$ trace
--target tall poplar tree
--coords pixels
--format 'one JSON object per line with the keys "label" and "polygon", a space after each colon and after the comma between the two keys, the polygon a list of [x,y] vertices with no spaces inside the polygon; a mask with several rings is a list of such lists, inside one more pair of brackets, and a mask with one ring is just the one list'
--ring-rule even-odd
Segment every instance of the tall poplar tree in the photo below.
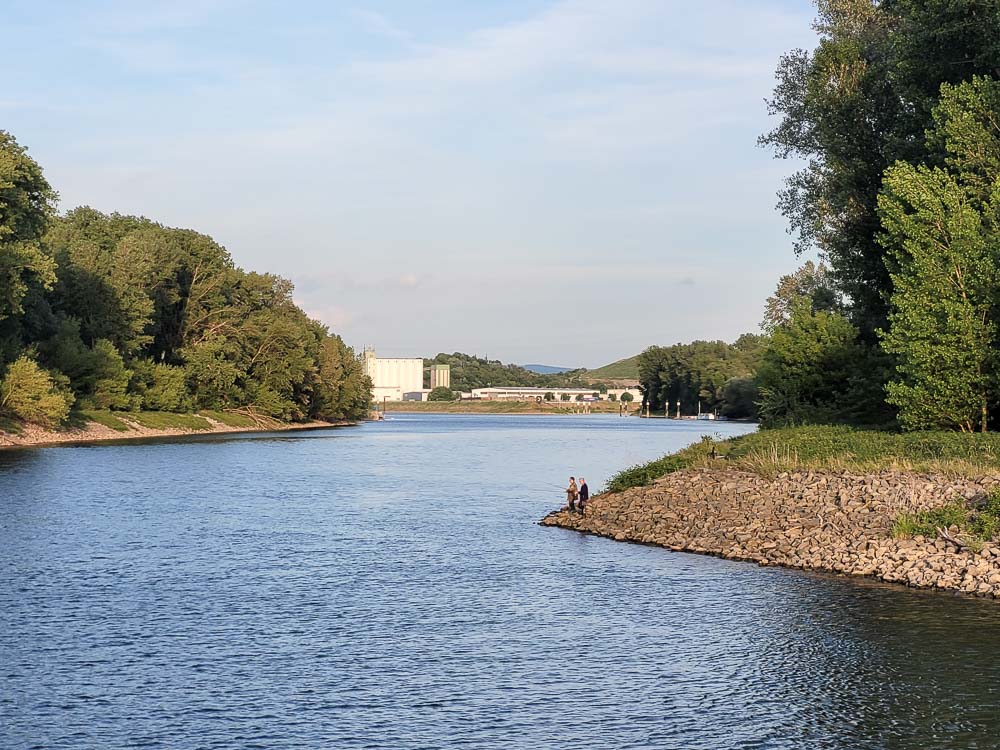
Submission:
{"label": "tall poplar tree", "polygon": [[991,407],[998,399],[997,317],[1000,307],[1000,88],[998,81],[979,77],[957,86],[943,85],[940,103],[934,112],[935,127],[927,138],[946,154],[943,168],[899,163],[887,171],[879,208],[885,232],[881,239],[896,270],[892,274],[894,290],[888,329],[882,333],[884,349],[897,356],[898,378],[888,385],[889,401],[900,408],[899,420],[909,429],[944,428],[987,431]]}

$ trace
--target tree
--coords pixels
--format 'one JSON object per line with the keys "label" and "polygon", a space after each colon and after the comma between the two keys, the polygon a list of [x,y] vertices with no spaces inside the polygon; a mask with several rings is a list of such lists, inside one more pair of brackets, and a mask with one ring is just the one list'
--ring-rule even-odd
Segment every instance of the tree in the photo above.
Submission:
{"label": "tree", "polygon": [[799,299],[808,299],[813,311],[845,312],[840,293],[835,288],[827,267],[822,263],[818,264],[808,261],[795,272],[781,277],[776,290],[767,300],[764,319],[761,328],[770,335],[778,326],[787,323],[791,315],[792,308]]}
{"label": "tree", "polygon": [[888,418],[884,409],[879,377],[870,377],[880,366],[878,355],[860,339],[858,330],[841,313],[813,312],[808,300],[800,300],[793,308],[789,322],[774,331],[757,373],[757,383],[760,391],[759,414],[762,427],[769,427],[811,423],[882,423]]}
{"label": "tree", "polygon": [[621,401],[627,404],[633,402],[634,398],[632,394],[628,392],[623,392],[620,397]]}
{"label": "tree", "polygon": [[132,363],[132,379],[130,383],[129,391],[135,394],[142,409],[180,413],[190,411],[193,407],[187,386],[184,368],[160,363],[154,363],[148,360],[138,360]]}
{"label": "tree", "polygon": [[608,396],[608,400],[611,402],[616,402],[617,398],[616,394],[612,393],[611,392]]}
{"label": "tree", "polygon": [[96,342],[93,348],[93,374],[90,380],[88,402],[99,408],[108,409],[129,410],[134,404],[128,393],[128,389],[132,374],[126,367],[122,356],[110,341],[102,339]]}
{"label": "tree", "polygon": [[560,400],[565,402],[571,400],[571,396],[570,395],[566,393],[562,393],[561,395],[560,393]]}
{"label": "tree", "polygon": [[698,341],[666,347],[651,347],[639,355],[640,386],[644,395],[644,404],[652,411],[660,412],[680,400],[685,411],[695,412],[700,402],[705,404],[713,412],[722,402],[725,384],[733,377],[748,377],[755,371],[762,352],[762,341],[760,337],[745,335],[732,344],[720,341]]}
{"label": "tree", "polygon": [[755,377],[744,377],[730,379],[724,387],[723,398],[722,415],[728,418],[741,419],[751,419],[757,416],[757,402],[760,397],[757,381]]}
{"label": "tree", "polygon": [[195,408],[244,409],[285,420],[359,418],[366,413],[372,386],[355,354],[323,326],[309,318],[293,301],[291,281],[272,275],[245,272],[234,265],[228,252],[211,238],[191,230],[166,227],[144,218],[104,213],[82,206],[59,218],[53,214],[54,195],[38,167],[7,133],[0,132],[0,370],[25,352],[61,388],[65,377],[80,403],[101,408],[183,410]]}
{"label": "tree", "polygon": [[8,132],[0,130],[0,366],[14,357],[20,346],[20,321],[15,318],[24,312],[23,303],[32,288],[47,289],[55,282],[55,265],[52,259],[43,252],[40,242],[53,213],[56,195],[45,179],[40,168]]}
{"label": "tree", "polygon": [[550,391],[551,392],[546,392],[544,395],[544,399],[545,401],[550,402],[555,400],[555,395]]}
{"label": "tree", "polygon": [[889,402],[900,408],[899,419],[909,429],[944,428],[987,431],[991,401],[996,401],[997,377],[997,307],[1000,302],[1000,153],[1000,83],[979,78],[958,87],[944,86],[942,100],[934,115],[939,127],[929,136],[940,140],[948,154],[947,169],[899,163],[887,172],[884,192],[879,204],[885,232],[882,240],[894,262],[892,308],[888,329],[882,332],[885,350],[897,356],[898,379],[888,384]]}
{"label": "tree", "polygon": [[56,425],[66,419],[73,401],[72,395],[60,380],[44,370],[30,356],[22,355],[8,367],[5,376],[0,382],[0,414],[27,422],[49,427]]}
{"label": "tree", "polygon": [[936,144],[924,140],[942,83],[958,83],[979,75],[995,75],[1000,68],[1000,19],[995,0],[819,0],[816,28],[820,40],[814,52],[796,50],[781,58],[770,113],[783,116],[778,126],[760,140],[783,157],[793,156],[807,160],[806,166],[788,179],[778,203],[797,237],[797,252],[816,246],[829,263],[838,286],[850,299],[850,316],[867,343],[876,342],[875,330],[886,327],[892,282],[885,249],[879,242],[878,200],[884,171],[895,162],[938,164],[944,159]]}
{"label": "tree", "polygon": [[443,386],[439,386],[430,391],[428,397],[428,401],[451,401],[455,400],[455,394],[451,389]]}

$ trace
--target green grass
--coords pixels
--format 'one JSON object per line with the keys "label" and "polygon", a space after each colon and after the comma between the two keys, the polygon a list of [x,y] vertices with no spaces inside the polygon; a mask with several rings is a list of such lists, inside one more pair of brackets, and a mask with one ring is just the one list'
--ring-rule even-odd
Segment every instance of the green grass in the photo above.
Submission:
{"label": "green grass", "polygon": [[239,428],[250,428],[258,426],[254,419],[244,414],[230,412],[201,410],[198,416],[204,416],[230,427]]}
{"label": "green grass", "polygon": [[176,429],[207,430],[211,429],[211,425],[205,418],[192,414],[187,414],[151,411],[128,412],[127,418],[145,427],[153,429]]}
{"label": "green grass", "polygon": [[78,413],[82,419],[90,422],[94,422],[119,432],[126,432],[130,429],[128,425],[108,410],[82,410]]}
{"label": "green grass", "polygon": [[588,379],[592,378],[597,379],[638,379],[639,375],[638,363],[639,355],[620,360],[615,362],[593,370],[588,370],[585,374]]}
{"label": "green grass", "polygon": [[909,538],[917,536],[936,537],[939,529],[958,528],[955,536],[965,542],[971,548],[981,547],[983,542],[995,540],[1000,532],[1000,490],[993,490],[984,503],[973,506],[963,500],[958,500],[941,507],[917,513],[902,514],[896,518],[893,527],[893,536],[899,538]]}
{"label": "green grass", "polygon": [[820,469],[868,472],[886,469],[921,472],[936,472],[956,476],[974,476],[1000,471],[1000,433],[968,434],[949,432],[924,432],[904,433],[835,426],[809,426],[761,431],[723,441],[706,440],[649,464],[629,468],[612,477],[606,488],[615,491],[649,484],[655,479],[676,470],[701,466],[719,465],[719,458],[725,459],[725,466],[749,470],[769,477],[784,471]]}

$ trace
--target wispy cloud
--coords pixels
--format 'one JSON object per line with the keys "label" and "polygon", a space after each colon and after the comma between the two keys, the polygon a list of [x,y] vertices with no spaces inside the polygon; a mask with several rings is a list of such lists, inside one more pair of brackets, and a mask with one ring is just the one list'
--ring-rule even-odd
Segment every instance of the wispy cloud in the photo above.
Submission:
{"label": "wispy cloud", "polygon": [[[728,336],[752,326],[775,272],[794,266],[781,218],[771,210],[781,173],[753,143],[767,123],[763,105],[778,54],[809,41],[808,8],[779,0],[701,4],[671,0],[560,0],[548,3],[469,4],[456,14],[395,0],[377,6],[304,3],[292,14],[277,5],[246,0],[132,3],[116,0],[59,18],[31,8],[0,34],[13,59],[41,61],[12,72],[0,113],[43,165],[69,207],[81,203],[150,216],[217,235],[242,265],[292,276],[305,308],[359,342],[406,342],[427,353],[470,343],[512,359],[566,359],[556,350],[549,356],[506,334],[508,326],[527,325],[543,339],[602,360],[609,340],[633,348],[674,336]],[[687,311],[708,284],[723,284],[726,311],[693,317]],[[577,334],[571,318],[591,314],[598,299],[607,322]]]}

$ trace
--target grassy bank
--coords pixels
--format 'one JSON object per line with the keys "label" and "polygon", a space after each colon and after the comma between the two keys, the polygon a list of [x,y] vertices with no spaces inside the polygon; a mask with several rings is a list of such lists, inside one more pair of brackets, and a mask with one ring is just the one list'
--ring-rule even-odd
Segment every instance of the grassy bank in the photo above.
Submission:
{"label": "grassy bank", "polygon": [[723,461],[727,467],[743,469],[769,476],[785,471],[812,469],[845,470],[864,472],[886,470],[933,472],[962,476],[974,476],[1000,471],[1000,433],[966,434],[951,432],[924,432],[902,433],[829,426],[811,426],[763,431],[726,440],[706,439],[679,452],[646,464],[629,468],[612,477],[606,488],[611,492],[648,484],[660,477],[680,469],[717,465]]}

